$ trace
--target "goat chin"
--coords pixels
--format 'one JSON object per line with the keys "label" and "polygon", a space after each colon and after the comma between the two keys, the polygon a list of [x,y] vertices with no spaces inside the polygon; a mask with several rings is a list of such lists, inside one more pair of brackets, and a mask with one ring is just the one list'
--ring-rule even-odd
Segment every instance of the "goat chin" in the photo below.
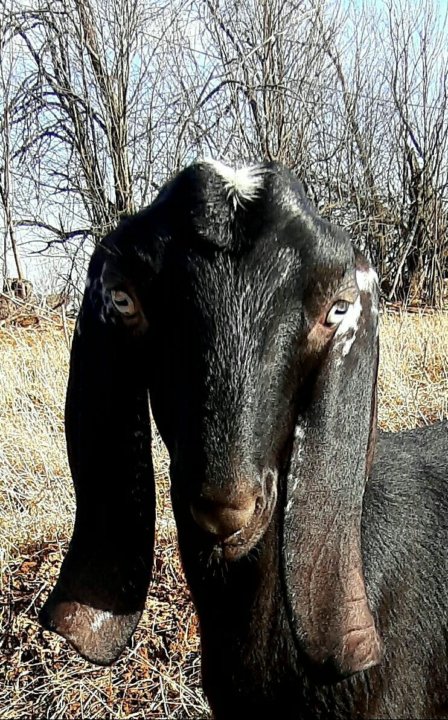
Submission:
{"label": "goat chin", "polygon": [[169,451],[173,506],[185,572],[200,619],[204,689],[216,718],[279,717],[298,718],[431,718],[448,716],[448,486],[448,424],[379,436],[376,428],[379,294],[377,274],[343,231],[317,216],[298,180],[278,163],[264,163],[236,170],[218,162],[199,162],[183,170],[165,186],[150,207],[125,220],[100,243],[93,254],[72,347],[66,407],[67,448],[76,492],[77,510],[73,538],[58,581],[40,616],[47,627],[65,636],[82,655],[103,665],[112,662],[125,648],[141,614],[151,576],[155,505],[148,390],[154,419]]}

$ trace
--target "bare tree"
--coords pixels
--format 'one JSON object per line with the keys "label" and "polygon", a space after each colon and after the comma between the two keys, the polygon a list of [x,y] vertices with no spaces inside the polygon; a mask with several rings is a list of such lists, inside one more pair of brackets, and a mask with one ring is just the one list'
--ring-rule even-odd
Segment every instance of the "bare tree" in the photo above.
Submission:
{"label": "bare tree", "polygon": [[32,6],[16,5],[4,9],[4,37],[23,62],[13,69],[14,91],[2,104],[3,128],[9,128],[9,144],[2,135],[2,186],[8,188],[3,204],[4,232],[8,247],[21,242],[25,229],[50,243],[48,252],[73,259],[76,279],[85,243],[96,242],[122,216],[149,202],[166,177],[197,157],[210,154],[236,163],[264,158],[281,161],[297,172],[320,212],[346,227],[379,268],[384,297],[440,302],[447,273],[447,29],[435,0],[390,0],[389,6],[321,0],[180,0],[164,4],[154,0],[59,0],[32,0]]}
{"label": "bare tree", "polygon": [[422,296],[432,303],[441,303],[444,281],[447,275],[448,225],[447,191],[448,185],[448,56],[446,49],[446,18],[435,17],[435,6],[424,0],[417,5],[412,4],[412,12],[397,12],[397,8],[390,4],[388,10],[390,57],[389,73],[395,110],[394,134],[396,146],[395,160],[401,171],[399,179],[401,203],[399,211],[400,220],[397,226],[397,237],[391,271],[390,298],[398,296],[404,299]]}
{"label": "bare tree", "polygon": [[0,202],[3,213],[3,278],[8,277],[8,254],[11,250],[14,259],[15,273],[19,279],[23,279],[23,274],[18,247],[15,226],[14,202],[15,198],[13,173],[12,171],[13,135],[11,123],[11,115],[14,105],[14,79],[15,71],[13,49],[9,34],[7,25],[4,21],[8,10],[3,2],[0,6]]}

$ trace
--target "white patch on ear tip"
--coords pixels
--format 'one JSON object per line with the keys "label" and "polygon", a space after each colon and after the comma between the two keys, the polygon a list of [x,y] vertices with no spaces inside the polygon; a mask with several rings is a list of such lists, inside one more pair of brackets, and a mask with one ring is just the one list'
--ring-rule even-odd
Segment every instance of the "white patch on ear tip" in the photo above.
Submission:
{"label": "white patch on ear tip", "polygon": [[217,175],[221,177],[224,182],[228,196],[233,202],[234,209],[245,201],[250,202],[254,200],[263,186],[263,178],[265,171],[261,165],[246,166],[236,169],[226,165],[220,161],[211,159],[203,160],[203,162],[213,168]]}
{"label": "white patch on ear tip", "polygon": [[108,620],[113,617],[112,613],[108,611],[97,611],[96,615],[91,624],[91,630],[94,632],[98,632],[104,624]]}

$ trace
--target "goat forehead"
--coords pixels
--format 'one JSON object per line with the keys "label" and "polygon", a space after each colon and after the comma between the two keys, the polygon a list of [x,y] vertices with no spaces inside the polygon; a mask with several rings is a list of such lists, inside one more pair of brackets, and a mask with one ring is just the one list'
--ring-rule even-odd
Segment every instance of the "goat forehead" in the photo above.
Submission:
{"label": "goat forehead", "polygon": [[343,278],[354,274],[352,251],[342,247],[342,253],[336,242],[318,254],[304,247],[302,242],[294,243],[296,229],[288,229],[287,237],[263,237],[244,253],[220,252],[203,254],[195,249],[188,249],[181,258],[175,253],[175,271],[168,267],[165,274],[168,295],[177,297],[176,305],[187,303],[209,319],[211,315],[239,323],[242,330],[245,322],[252,324],[268,318],[278,321],[302,305],[305,293],[324,300],[338,290]]}
{"label": "goat forehead", "polygon": [[277,290],[283,288],[289,283],[300,280],[302,263],[301,258],[293,248],[287,247],[276,247],[271,244],[267,244],[244,257],[233,257],[229,254],[218,255],[212,263],[205,262],[193,263],[196,271],[195,281],[197,285],[203,285],[208,288],[212,288],[221,295],[226,294],[233,298],[239,298],[254,302],[261,299],[269,300],[273,293]]}
{"label": "goat forehead", "polygon": [[[221,330],[228,334],[228,340],[237,337],[244,341],[259,332],[260,327],[282,319],[284,315],[299,308],[302,293],[301,284],[301,259],[293,249],[284,247],[272,248],[266,253],[257,253],[253,257],[235,258],[226,253],[217,255],[212,261],[196,256],[190,256],[181,271],[175,291],[174,308],[176,315],[184,321],[185,316],[204,322],[218,335]],[[168,292],[173,297],[171,274],[167,273]]]}

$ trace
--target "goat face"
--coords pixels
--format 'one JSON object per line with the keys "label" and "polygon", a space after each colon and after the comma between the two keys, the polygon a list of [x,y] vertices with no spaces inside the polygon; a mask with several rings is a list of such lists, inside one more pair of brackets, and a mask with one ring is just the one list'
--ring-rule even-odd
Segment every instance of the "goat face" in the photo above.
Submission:
{"label": "goat face", "polygon": [[[149,387],[154,417],[170,453],[173,504],[182,543],[199,562],[238,561],[261,541],[275,511],[281,514],[283,568],[287,600],[297,640],[316,664],[335,667],[341,676],[366,669],[380,660],[380,646],[364,588],[360,534],[361,508],[374,427],[377,354],[377,301],[374,274],[343,233],[319,218],[309,206],[299,183],[283,168],[270,164],[235,172],[218,164],[201,163],[187,169],[168,184],[151,207],[125,223],[99,246],[93,259],[73,351],[67,406],[68,447],[77,495],[77,519],[73,539],[57,586],[44,609],[44,623],[66,636],[82,654],[98,662],[111,662],[124,646],[139,617],[149,580],[154,508],[152,467],[148,462],[148,422],[144,390]],[[110,443],[108,424],[115,415],[120,429]]]}

